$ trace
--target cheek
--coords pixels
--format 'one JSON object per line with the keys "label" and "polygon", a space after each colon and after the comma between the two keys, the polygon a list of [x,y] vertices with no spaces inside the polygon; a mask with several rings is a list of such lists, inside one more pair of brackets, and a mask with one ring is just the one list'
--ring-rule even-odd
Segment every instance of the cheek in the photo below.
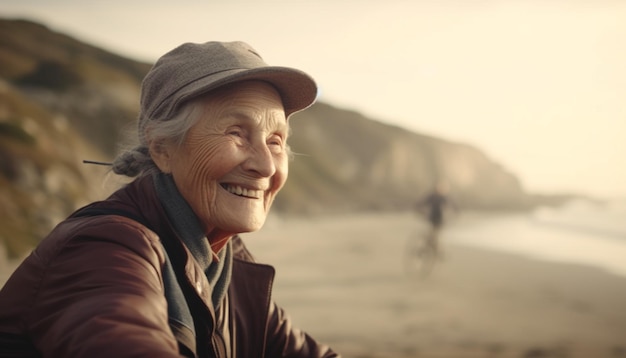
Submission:
{"label": "cheek", "polygon": [[217,142],[207,142],[196,145],[190,145],[189,148],[194,148],[187,151],[188,164],[187,169],[194,178],[196,180],[217,179],[230,170],[233,164],[233,158],[229,153],[227,143]]}
{"label": "cheek", "polygon": [[232,169],[234,161],[224,145],[220,143],[202,143],[195,146],[192,143],[185,148],[194,148],[181,151],[181,155],[179,158],[179,170],[174,174],[179,184],[179,189],[183,195],[189,202],[197,200],[199,198],[209,198],[215,194],[218,179]]}
{"label": "cheek", "polygon": [[273,181],[274,191],[277,192],[283,187],[286,182],[288,175],[289,164],[287,156],[283,156],[275,162],[276,170]]}

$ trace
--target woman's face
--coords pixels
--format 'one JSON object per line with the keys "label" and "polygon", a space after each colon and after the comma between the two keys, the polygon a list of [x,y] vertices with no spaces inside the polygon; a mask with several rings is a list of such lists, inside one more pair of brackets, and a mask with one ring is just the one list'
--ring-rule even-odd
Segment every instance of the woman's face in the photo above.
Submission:
{"label": "woman's face", "polygon": [[280,96],[271,85],[258,81],[242,82],[219,90],[202,100],[205,109],[202,116],[190,130],[181,146],[169,146],[169,169],[180,192],[200,219],[207,233],[214,231],[230,234],[259,230],[264,222],[275,197],[286,181],[288,173],[288,151],[287,144],[288,126]]}

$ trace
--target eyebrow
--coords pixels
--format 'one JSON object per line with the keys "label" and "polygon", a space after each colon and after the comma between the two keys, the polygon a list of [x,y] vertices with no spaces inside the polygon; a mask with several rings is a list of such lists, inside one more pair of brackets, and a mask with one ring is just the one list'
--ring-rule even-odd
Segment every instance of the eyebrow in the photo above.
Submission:
{"label": "eyebrow", "polygon": [[[288,133],[289,124],[286,118],[276,115],[272,115],[267,117],[266,123],[267,123],[266,127],[270,128],[286,130],[284,131]],[[250,116],[249,112],[243,111],[239,109],[234,109],[224,113],[226,117],[233,117],[239,120],[247,122],[252,122],[256,124],[260,122],[259,118],[256,116]]]}

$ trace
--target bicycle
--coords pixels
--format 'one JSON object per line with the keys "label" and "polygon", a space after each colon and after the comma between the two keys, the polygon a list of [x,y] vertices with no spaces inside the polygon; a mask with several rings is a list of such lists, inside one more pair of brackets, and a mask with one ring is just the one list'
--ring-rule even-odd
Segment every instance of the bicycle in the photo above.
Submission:
{"label": "bicycle", "polygon": [[435,227],[431,227],[425,233],[424,229],[417,229],[409,236],[406,244],[404,261],[405,271],[410,275],[417,275],[424,279],[432,273],[436,262],[439,258],[439,254],[437,241],[439,238],[439,228]]}

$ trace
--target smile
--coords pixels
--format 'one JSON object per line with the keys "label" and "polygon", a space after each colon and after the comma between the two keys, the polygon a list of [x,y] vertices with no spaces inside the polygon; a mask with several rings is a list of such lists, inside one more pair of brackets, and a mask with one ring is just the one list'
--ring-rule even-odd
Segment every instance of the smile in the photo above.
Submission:
{"label": "smile", "polygon": [[263,191],[261,190],[247,189],[237,185],[221,184],[222,187],[229,192],[238,196],[257,199],[261,199],[263,195]]}

